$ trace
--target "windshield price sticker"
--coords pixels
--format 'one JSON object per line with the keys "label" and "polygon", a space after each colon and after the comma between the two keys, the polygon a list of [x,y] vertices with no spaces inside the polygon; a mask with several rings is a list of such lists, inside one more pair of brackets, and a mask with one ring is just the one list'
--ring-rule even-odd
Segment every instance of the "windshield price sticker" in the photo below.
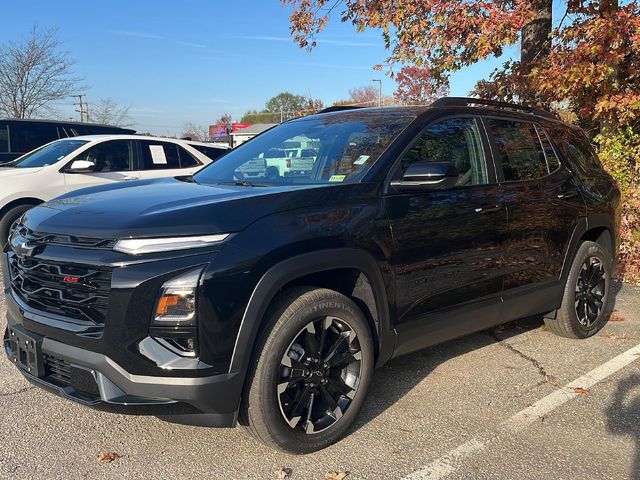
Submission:
{"label": "windshield price sticker", "polygon": [[334,175],[330,177],[329,182],[343,182],[346,177],[346,175]]}
{"label": "windshield price sticker", "polygon": [[367,155],[362,155],[358,157],[354,162],[355,165],[361,165],[367,162],[367,160],[371,157]]}

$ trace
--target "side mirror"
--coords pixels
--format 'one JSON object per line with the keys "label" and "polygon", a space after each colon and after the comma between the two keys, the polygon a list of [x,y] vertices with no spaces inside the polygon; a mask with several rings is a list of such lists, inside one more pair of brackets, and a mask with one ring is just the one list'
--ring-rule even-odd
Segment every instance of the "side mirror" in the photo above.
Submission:
{"label": "side mirror", "polygon": [[90,161],[84,160],[74,160],[67,170],[68,173],[92,173],[95,168],[95,163]]}
{"label": "side mirror", "polygon": [[454,187],[457,182],[459,177],[459,173],[456,167],[449,162],[438,162],[418,161],[410,165],[405,172],[401,180],[392,181],[391,185],[399,191],[422,190],[436,190]]}

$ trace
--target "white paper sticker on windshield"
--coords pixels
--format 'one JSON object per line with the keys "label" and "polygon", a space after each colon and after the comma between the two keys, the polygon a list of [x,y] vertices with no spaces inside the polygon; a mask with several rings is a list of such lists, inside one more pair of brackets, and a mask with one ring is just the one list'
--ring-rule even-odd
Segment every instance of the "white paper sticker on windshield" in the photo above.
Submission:
{"label": "white paper sticker on windshield", "polygon": [[152,158],[153,164],[167,164],[167,161],[163,146],[161,145],[150,145],[149,147]]}
{"label": "white paper sticker on windshield", "polygon": [[371,156],[365,155],[360,155],[354,162],[355,165],[361,165],[365,163],[370,157]]}

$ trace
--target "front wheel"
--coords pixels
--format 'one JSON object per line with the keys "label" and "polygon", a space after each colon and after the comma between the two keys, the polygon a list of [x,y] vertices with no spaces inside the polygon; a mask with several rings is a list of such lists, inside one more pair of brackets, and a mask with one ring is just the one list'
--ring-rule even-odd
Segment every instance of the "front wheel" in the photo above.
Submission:
{"label": "front wheel", "polygon": [[243,401],[242,418],[254,436],[267,445],[296,454],[308,453],[327,447],[341,438],[352,424],[361,408],[373,374],[374,362],[372,338],[367,320],[354,302],[340,293],[328,289],[294,288],[282,295],[275,303],[268,314],[267,325],[258,343],[258,353],[248,380],[248,389]]}
{"label": "front wheel", "polygon": [[545,322],[551,331],[558,335],[571,338],[581,339],[590,337],[600,330],[606,323],[610,315],[612,306],[611,281],[612,258],[611,253],[595,242],[587,241],[580,245],[573,262],[568,276],[561,306],[558,311],[555,319],[546,319]]}
{"label": "front wheel", "polygon": [[20,218],[23,214],[35,205],[20,205],[9,210],[0,220],[0,251],[2,251],[8,242],[11,231],[13,226]]}

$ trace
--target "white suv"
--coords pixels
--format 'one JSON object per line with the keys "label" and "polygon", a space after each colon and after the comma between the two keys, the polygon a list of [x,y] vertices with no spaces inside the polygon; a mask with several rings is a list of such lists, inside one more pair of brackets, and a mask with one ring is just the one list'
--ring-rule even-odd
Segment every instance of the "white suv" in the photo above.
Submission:
{"label": "white suv", "polygon": [[198,142],[132,135],[88,135],[54,141],[10,162],[0,165],[0,248],[4,247],[12,224],[29,208],[70,191],[99,184],[161,177],[188,176],[226,153],[225,149]]}

